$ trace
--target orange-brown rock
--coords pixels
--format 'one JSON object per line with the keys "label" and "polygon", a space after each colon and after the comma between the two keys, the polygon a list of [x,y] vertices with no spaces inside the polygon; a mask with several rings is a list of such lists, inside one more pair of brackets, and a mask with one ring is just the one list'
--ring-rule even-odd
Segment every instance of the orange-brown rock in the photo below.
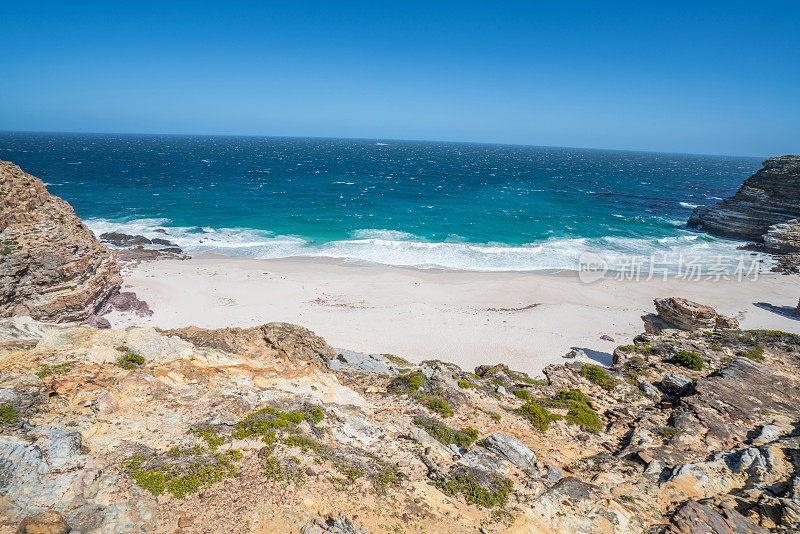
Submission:
{"label": "orange-brown rock", "polygon": [[120,288],[121,279],[115,257],[80,220],[67,202],[49,193],[41,180],[26,173],[10,162],[0,161],[0,316],[28,315],[36,319],[55,322],[80,321],[90,317],[104,300]]}

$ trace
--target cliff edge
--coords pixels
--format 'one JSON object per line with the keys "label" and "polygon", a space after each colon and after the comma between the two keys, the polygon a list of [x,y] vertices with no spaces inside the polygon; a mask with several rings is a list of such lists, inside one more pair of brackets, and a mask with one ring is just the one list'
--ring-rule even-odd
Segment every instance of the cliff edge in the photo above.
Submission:
{"label": "cliff edge", "polygon": [[74,213],[72,207],[65,201],[49,193],[41,180],[26,173],[10,162],[0,161],[0,317],[28,315],[38,320],[58,322],[79,321],[89,318],[108,297],[118,291],[122,281],[114,255],[102,244]]}
{"label": "cliff edge", "polygon": [[763,164],[763,168],[745,180],[735,195],[712,207],[699,206],[694,210],[687,223],[689,227],[696,227],[714,235],[743,240],[750,240],[762,243],[771,226],[783,223],[800,217],[800,156],[786,155],[767,159]]}

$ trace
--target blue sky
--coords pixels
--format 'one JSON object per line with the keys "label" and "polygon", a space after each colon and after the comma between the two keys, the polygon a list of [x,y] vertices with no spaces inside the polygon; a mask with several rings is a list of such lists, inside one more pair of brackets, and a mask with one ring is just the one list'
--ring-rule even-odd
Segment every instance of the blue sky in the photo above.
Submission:
{"label": "blue sky", "polygon": [[0,130],[238,134],[448,140],[762,156],[800,152],[800,7],[797,2],[596,2],[199,2],[3,2],[0,54]]}

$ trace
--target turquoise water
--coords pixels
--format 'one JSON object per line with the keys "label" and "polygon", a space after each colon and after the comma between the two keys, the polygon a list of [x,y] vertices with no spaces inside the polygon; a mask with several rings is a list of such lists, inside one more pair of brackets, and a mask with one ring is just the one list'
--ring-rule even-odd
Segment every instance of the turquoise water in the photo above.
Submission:
{"label": "turquoise water", "polygon": [[573,269],[582,250],[612,258],[622,254],[693,253],[707,258],[732,251],[739,244],[686,230],[685,223],[693,205],[713,203],[734,192],[744,179],[760,167],[759,158],[684,155],[518,146],[400,141],[240,137],[0,133],[0,159],[10,160],[47,183],[48,189],[71,203],[90,228],[98,233],[111,230],[165,237],[153,231],[161,227],[188,253],[217,252],[235,256],[271,258],[304,255],[337,257],[355,261],[400,265],[486,270]]}

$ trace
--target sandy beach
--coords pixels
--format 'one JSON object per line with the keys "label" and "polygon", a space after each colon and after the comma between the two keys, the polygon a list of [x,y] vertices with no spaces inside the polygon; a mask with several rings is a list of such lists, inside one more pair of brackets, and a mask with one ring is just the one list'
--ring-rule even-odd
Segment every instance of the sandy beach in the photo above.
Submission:
{"label": "sandy beach", "polygon": [[[336,260],[313,258],[258,260],[211,256],[143,263],[124,272],[124,290],[134,290],[155,312],[152,317],[140,318],[115,313],[107,316],[114,327],[136,325],[170,328],[192,325],[208,328],[254,325],[274,321],[292,322],[308,327],[335,347],[374,353],[393,353],[414,362],[430,359],[449,360],[469,370],[480,364],[502,362],[536,376],[547,364],[565,361],[561,357],[574,347],[584,350],[591,359],[608,365],[615,346],[628,343],[643,330],[641,316],[653,311],[652,298],[677,295],[715,307],[720,313],[739,318],[742,328],[778,329],[800,334],[800,322],[769,307],[795,307],[800,290],[798,278],[772,274],[760,275],[757,280],[731,281],[687,281],[679,280],[619,281],[608,277],[590,284],[582,283],[573,271],[554,274],[425,270],[410,268],[356,265]],[[615,338],[613,342],[601,339],[602,334]]]}

